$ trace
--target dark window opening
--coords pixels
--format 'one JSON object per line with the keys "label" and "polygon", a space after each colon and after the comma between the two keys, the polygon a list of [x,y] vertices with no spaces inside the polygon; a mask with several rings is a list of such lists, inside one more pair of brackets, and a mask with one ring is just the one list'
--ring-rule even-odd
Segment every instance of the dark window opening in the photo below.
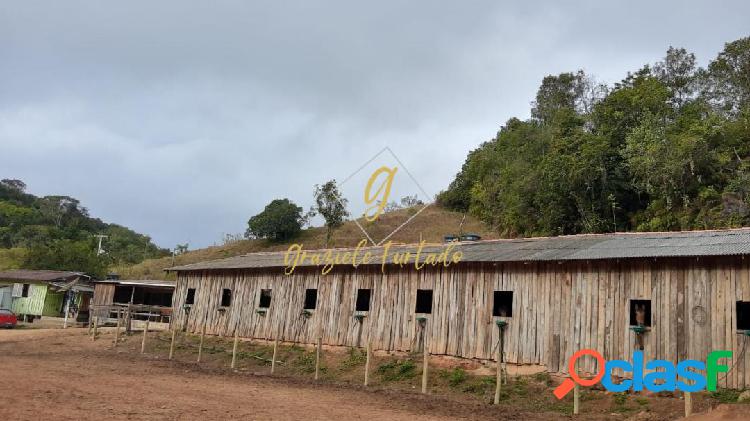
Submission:
{"label": "dark window opening", "polygon": [[370,311],[371,289],[358,289],[357,294],[355,311]]}
{"label": "dark window opening", "polygon": [[261,308],[269,308],[271,303],[271,299],[272,295],[271,294],[272,290],[270,289],[262,289],[260,295],[259,303],[258,307]]}
{"label": "dark window opening", "polygon": [[232,290],[226,288],[222,290],[221,305],[221,307],[228,307],[231,305],[232,297]]}
{"label": "dark window opening", "polygon": [[746,301],[736,301],[737,319],[737,330],[750,330],[750,302]]}
{"label": "dark window opening", "polygon": [[630,300],[630,326],[640,326],[651,327],[651,300]]}
{"label": "dark window opening", "polygon": [[494,291],[493,296],[493,316],[498,317],[512,317],[513,297],[513,291]]}
{"label": "dark window opening", "polygon": [[113,299],[113,303],[120,303],[125,304],[130,303],[133,297],[134,289],[132,286],[124,286],[116,285],[114,294]]}
{"label": "dark window opening", "polygon": [[417,289],[417,296],[415,312],[418,313],[431,314],[432,310],[433,294],[433,290],[425,290]]}
{"label": "dark window opening", "polygon": [[305,293],[304,308],[306,310],[312,310],[316,308],[317,302],[317,289],[306,289]]}
{"label": "dark window opening", "polygon": [[194,288],[190,288],[187,290],[187,294],[185,302],[186,305],[190,305],[194,304],[195,300],[195,295],[196,289]]}
{"label": "dark window opening", "polygon": [[27,297],[29,296],[30,284],[23,284],[21,297]]}

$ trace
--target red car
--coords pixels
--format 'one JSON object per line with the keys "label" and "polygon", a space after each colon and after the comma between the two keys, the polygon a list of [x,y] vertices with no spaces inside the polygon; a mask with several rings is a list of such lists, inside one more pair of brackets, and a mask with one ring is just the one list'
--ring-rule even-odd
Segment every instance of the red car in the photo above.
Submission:
{"label": "red car", "polygon": [[11,311],[6,309],[0,309],[0,328],[11,328],[15,327],[17,323],[17,319],[15,314]]}

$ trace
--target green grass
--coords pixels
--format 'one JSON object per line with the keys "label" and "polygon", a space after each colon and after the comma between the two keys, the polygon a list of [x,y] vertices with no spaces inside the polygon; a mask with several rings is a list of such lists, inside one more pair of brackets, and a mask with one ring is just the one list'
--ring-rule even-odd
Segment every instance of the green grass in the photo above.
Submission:
{"label": "green grass", "polygon": [[353,368],[359,366],[364,365],[366,361],[366,352],[362,350],[353,347],[348,350],[348,354],[346,359],[341,362],[341,368],[345,370]]}
{"label": "green grass", "polygon": [[742,392],[741,390],[723,389],[718,389],[715,391],[711,392],[711,397],[722,403],[736,403],[739,397]]}
{"label": "green grass", "polygon": [[417,374],[416,364],[413,360],[409,359],[405,360],[397,360],[388,362],[381,365],[377,368],[376,373],[380,376],[383,381],[390,382],[408,380],[414,378]]}
{"label": "green grass", "polygon": [[468,376],[465,370],[459,367],[452,370],[445,370],[440,372],[439,375],[446,380],[451,387],[456,388],[466,382]]}

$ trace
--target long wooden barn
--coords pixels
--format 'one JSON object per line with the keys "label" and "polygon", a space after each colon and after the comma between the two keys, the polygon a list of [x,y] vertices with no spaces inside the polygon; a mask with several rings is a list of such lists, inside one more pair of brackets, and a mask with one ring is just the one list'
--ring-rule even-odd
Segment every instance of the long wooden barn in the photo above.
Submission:
{"label": "long wooden barn", "polygon": [[[750,358],[743,352],[750,320],[750,229],[661,233],[605,234],[456,243],[453,249],[462,253],[459,264],[427,264],[418,271],[414,264],[395,264],[393,253],[416,252],[417,246],[393,246],[388,252],[382,248],[367,249],[376,256],[370,264],[338,264],[324,276],[322,266],[306,260],[289,275],[284,253],[259,253],[171,268],[178,275],[173,301],[175,327],[198,333],[205,326],[208,334],[245,337],[312,344],[321,336],[324,344],[336,346],[362,346],[369,340],[375,350],[416,352],[425,342],[430,354],[493,361],[501,332],[497,320],[508,322],[503,334],[503,358],[510,364],[534,364],[554,373],[566,373],[569,356],[581,348],[597,349],[606,359],[630,359],[633,351],[642,347],[647,359],[704,360],[711,350],[734,350],[731,372],[719,382],[721,387],[750,388]],[[447,245],[432,245],[423,248],[421,262],[429,252],[439,253]],[[578,366],[593,372],[597,368],[593,359]]]}

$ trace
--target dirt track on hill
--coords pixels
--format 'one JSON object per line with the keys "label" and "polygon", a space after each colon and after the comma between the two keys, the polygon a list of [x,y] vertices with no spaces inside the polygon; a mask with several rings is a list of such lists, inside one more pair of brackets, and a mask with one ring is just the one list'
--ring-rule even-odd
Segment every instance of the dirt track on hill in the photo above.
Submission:
{"label": "dirt track on hill", "polygon": [[[436,420],[464,418],[469,419],[491,418],[489,414],[478,413],[475,406],[465,407],[433,397],[401,397],[397,395],[297,382],[293,379],[232,375],[204,372],[187,364],[146,357],[127,351],[111,350],[111,339],[92,342],[81,329],[60,330],[30,330],[0,331],[0,359],[2,368],[0,420],[53,420],[111,419],[118,420],[143,419],[155,420],[178,419],[222,420],[231,419],[342,419]],[[507,419],[520,419],[516,414],[506,414]]]}

